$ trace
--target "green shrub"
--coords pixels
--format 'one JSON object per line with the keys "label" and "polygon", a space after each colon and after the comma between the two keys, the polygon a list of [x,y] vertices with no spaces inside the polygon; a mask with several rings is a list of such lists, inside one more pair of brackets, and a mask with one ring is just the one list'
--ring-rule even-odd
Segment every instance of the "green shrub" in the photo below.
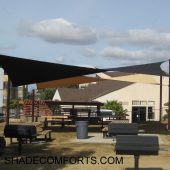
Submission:
{"label": "green shrub", "polygon": [[121,103],[116,100],[111,100],[113,101],[108,101],[105,103],[103,108],[106,109],[112,110],[113,112],[113,114],[114,112],[116,116],[124,116],[126,114],[127,110],[124,110],[122,104],[123,103]]}
{"label": "green shrub", "polygon": [[168,114],[167,112],[164,116],[163,114],[163,119],[164,121],[168,119]]}

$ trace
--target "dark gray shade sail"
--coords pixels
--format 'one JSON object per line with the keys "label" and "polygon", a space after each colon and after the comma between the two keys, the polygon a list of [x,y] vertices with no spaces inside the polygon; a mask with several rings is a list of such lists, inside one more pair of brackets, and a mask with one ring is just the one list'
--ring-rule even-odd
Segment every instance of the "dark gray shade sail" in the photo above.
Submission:
{"label": "dark gray shade sail", "polygon": [[68,65],[51,63],[47,62],[33,60],[20,58],[3,55],[0,55],[0,65],[9,76],[12,82],[12,85],[15,86],[23,85],[27,84],[31,84],[35,83],[61,79],[77,76],[85,75],[90,74],[107,71],[103,69],[90,68],[74,66]]}
{"label": "dark gray shade sail", "polygon": [[154,75],[163,76],[168,76],[161,68],[161,64],[165,62],[166,61],[161,61],[163,62],[152,63],[140,65],[131,66],[123,67],[113,68],[107,69],[111,71],[116,71],[129,73],[144,74]]}

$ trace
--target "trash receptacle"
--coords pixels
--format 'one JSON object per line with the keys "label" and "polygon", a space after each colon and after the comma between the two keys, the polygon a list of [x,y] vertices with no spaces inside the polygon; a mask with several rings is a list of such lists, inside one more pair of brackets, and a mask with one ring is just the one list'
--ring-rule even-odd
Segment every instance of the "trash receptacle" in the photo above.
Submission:
{"label": "trash receptacle", "polygon": [[87,139],[88,137],[88,121],[76,121],[75,124],[76,125],[77,139]]}

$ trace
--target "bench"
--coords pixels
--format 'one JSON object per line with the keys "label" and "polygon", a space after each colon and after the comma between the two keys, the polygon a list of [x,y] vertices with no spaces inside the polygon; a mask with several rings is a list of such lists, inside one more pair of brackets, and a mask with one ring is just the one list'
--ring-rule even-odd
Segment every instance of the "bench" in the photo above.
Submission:
{"label": "bench", "polygon": [[[37,129],[35,125],[30,125],[14,124],[8,124],[10,125],[6,125],[4,129],[4,135],[5,137],[9,137],[10,139],[11,144],[12,142],[12,138],[17,138],[18,142],[18,147],[19,153],[21,153],[22,147],[22,143],[25,142],[26,142],[26,144],[29,139],[30,143],[34,140],[37,140],[37,137],[41,135],[43,135],[45,140],[51,139],[51,130],[45,130],[37,133]],[[46,136],[49,134],[49,137]]]}
{"label": "bench", "polygon": [[54,122],[55,123],[61,124],[61,127],[64,127],[66,123],[69,124],[72,122],[72,118],[71,120],[68,115],[55,115],[53,116],[47,116],[43,117],[45,118],[43,122],[44,124],[44,128],[47,129],[48,125],[48,123],[51,123],[51,126]]}
{"label": "bench", "polygon": [[117,135],[137,135],[138,133],[138,125],[135,123],[112,123],[112,122],[107,125],[109,126],[102,129],[103,134],[103,138],[116,136]]}
{"label": "bench", "polygon": [[159,146],[158,137],[156,136],[149,136],[127,135],[117,135],[116,138],[116,143],[115,148],[116,154],[133,155],[134,155],[135,165],[135,170],[138,170],[139,162],[139,156],[142,155],[158,155],[159,150]]}

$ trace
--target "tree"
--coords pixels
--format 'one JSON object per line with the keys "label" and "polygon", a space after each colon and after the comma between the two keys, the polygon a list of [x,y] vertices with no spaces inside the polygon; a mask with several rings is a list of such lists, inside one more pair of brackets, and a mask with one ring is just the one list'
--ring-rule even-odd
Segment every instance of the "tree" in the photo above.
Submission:
{"label": "tree", "polygon": [[[55,93],[56,89],[52,88],[48,88],[46,89],[38,90],[40,100],[52,100],[53,97]],[[53,114],[58,113],[60,110],[60,106],[55,104],[50,104],[48,105],[50,110],[51,110]]]}
{"label": "tree", "polygon": [[20,110],[22,107],[23,106],[19,103],[20,99],[12,99],[10,102],[10,108],[15,110],[16,111],[15,115],[18,116],[19,116]]}
{"label": "tree", "polygon": [[74,84],[74,85],[65,86],[68,88],[74,88],[78,89],[79,87],[79,85],[78,84]]}
{"label": "tree", "polygon": [[56,114],[60,114],[61,112],[61,106],[59,105],[53,104],[49,104],[48,106],[50,110],[51,110],[53,115]]}
{"label": "tree", "polygon": [[48,88],[46,89],[38,90],[40,100],[52,100],[52,99],[54,95],[56,90],[53,88]]}
{"label": "tree", "polygon": [[126,114],[127,110],[124,110],[122,104],[116,100],[111,100],[113,101],[108,101],[104,104],[104,108],[107,109],[112,110],[115,114],[117,116],[124,116]]}
{"label": "tree", "polygon": [[32,99],[32,92],[27,92],[27,94],[25,98],[26,99]]}

